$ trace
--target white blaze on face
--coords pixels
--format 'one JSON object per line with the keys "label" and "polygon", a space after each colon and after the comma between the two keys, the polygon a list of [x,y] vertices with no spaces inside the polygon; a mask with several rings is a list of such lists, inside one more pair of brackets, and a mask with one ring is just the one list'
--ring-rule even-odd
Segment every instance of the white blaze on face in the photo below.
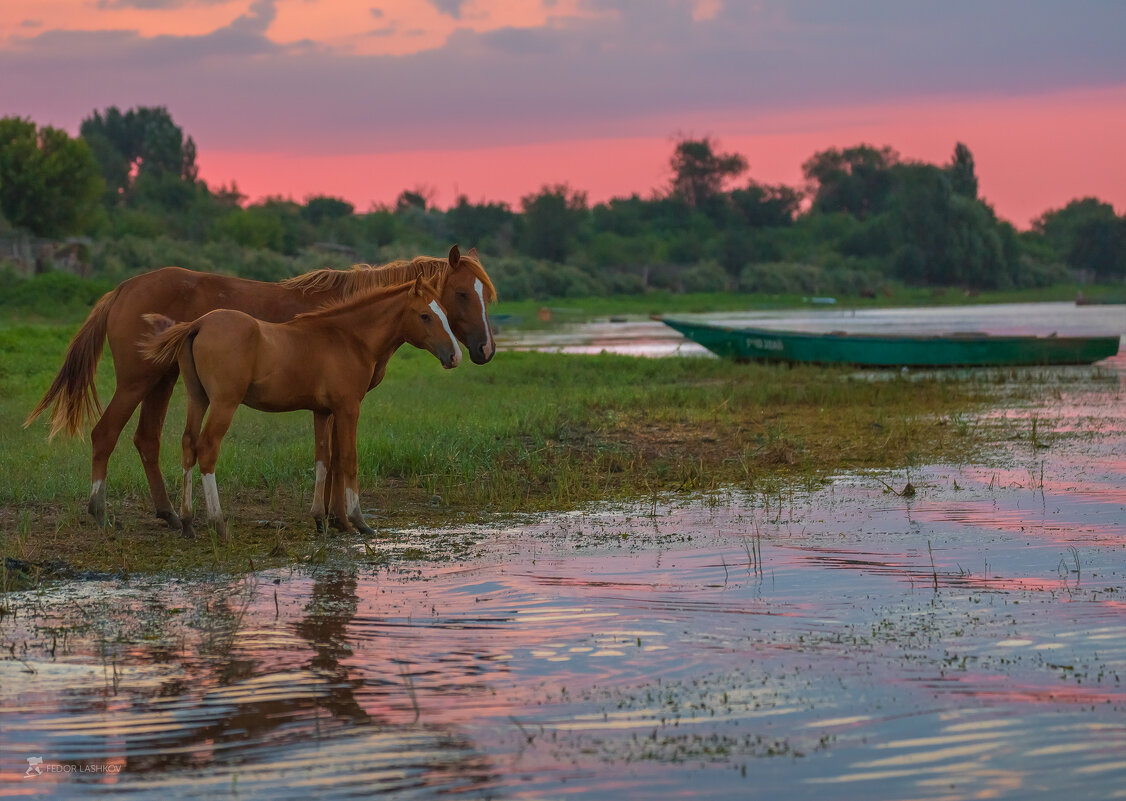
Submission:
{"label": "white blaze on face", "polygon": [[214,521],[221,520],[222,515],[217,488],[215,473],[203,474],[202,479],[204,493],[209,519]]}
{"label": "white blaze on face", "polygon": [[447,318],[443,310],[436,300],[430,302],[429,306],[440,320],[446,333],[449,337],[453,350],[453,364],[456,366],[460,361],[461,352],[459,346],[450,326]]}
{"label": "white blaze on face", "polygon": [[486,333],[486,354],[489,350],[489,348],[492,344],[492,333],[488,321],[486,311],[486,305],[483,293],[483,283],[479,278],[474,281],[474,288],[480,300],[483,326]]}

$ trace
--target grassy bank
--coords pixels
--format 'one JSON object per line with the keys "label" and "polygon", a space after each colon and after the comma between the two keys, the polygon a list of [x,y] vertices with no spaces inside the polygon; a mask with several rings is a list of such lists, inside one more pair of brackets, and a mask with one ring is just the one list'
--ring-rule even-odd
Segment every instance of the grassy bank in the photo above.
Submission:
{"label": "grassy bank", "polygon": [[[443,372],[429,355],[407,348],[392,361],[386,381],[365,402],[360,431],[360,476],[364,507],[377,510],[371,523],[384,530],[420,523],[454,524],[492,514],[570,508],[590,501],[734,485],[772,493],[786,482],[815,482],[832,471],[860,468],[905,468],[914,463],[964,459],[983,443],[981,431],[965,421],[989,397],[988,385],[952,379],[866,381],[839,369],[734,364],[716,360],[500,353],[492,364]],[[307,511],[314,481],[310,413],[271,415],[241,409],[225,442],[217,473],[225,509],[232,518],[233,544],[219,547],[205,536],[186,543],[153,518],[146,483],[127,428],[110,463],[108,501],[116,522],[111,533],[92,528],[83,511],[89,490],[89,442],[47,439],[43,420],[25,431],[21,422],[53,378],[74,325],[10,324],[0,326],[0,551],[17,561],[49,565],[53,559],[77,570],[144,571],[206,567],[237,569],[300,558],[318,547]],[[162,469],[178,499],[180,429],[184,418],[184,392],[178,387],[163,438]],[[104,401],[113,393],[112,366],[107,352],[97,380]]]}

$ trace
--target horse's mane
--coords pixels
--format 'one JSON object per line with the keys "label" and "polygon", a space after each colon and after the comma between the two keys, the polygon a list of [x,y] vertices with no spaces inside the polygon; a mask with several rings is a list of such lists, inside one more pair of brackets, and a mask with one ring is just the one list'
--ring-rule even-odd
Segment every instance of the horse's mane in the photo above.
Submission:
{"label": "horse's mane", "polygon": [[[342,299],[347,300],[370,289],[392,286],[412,281],[420,276],[432,282],[440,296],[451,270],[448,259],[420,256],[410,260],[398,260],[379,266],[357,263],[346,270],[328,269],[315,270],[283,281],[281,285],[306,292],[340,291]],[[462,254],[461,260],[482,282],[486,304],[496,300],[495,286],[478,260]]]}
{"label": "horse's mane", "polygon": [[[351,294],[328,301],[316,309],[295,315],[294,320],[324,317],[339,312],[347,312],[387,297],[404,293],[414,286],[414,280],[409,280],[385,286],[375,286],[352,290]],[[325,270],[320,272],[339,272],[346,274],[342,271]]]}

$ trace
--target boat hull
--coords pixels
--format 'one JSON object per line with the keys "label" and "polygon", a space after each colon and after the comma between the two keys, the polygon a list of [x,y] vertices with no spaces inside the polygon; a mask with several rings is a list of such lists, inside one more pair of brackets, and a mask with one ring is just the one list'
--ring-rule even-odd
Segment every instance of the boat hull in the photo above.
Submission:
{"label": "boat hull", "polygon": [[1119,347],[1118,336],[1081,337],[994,336],[983,334],[962,334],[927,336],[814,333],[743,327],[732,327],[662,318],[662,322],[721,357],[738,359],[828,364],[835,363],[875,367],[1033,366],[1040,365],[1087,364],[1115,355]]}

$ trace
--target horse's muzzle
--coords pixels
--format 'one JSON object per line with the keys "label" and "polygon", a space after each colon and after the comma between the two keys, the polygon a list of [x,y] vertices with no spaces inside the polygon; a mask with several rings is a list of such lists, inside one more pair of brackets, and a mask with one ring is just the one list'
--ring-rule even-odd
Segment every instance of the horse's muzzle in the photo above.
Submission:
{"label": "horse's muzzle", "polygon": [[470,357],[474,364],[482,365],[487,363],[491,360],[495,353],[495,343],[491,340],[478,346],[468,349],[470,353]]}

